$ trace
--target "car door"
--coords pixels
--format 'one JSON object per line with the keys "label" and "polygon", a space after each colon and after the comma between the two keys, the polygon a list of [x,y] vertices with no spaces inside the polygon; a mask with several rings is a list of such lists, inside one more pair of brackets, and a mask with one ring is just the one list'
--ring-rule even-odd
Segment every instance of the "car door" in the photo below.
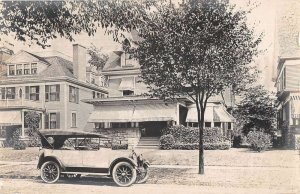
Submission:
{"label": "car door", "polygon": [[82,150],[83,160],[83,165],[84,167],[99,168],[109,168],[110,162],[110,155],[108,149],[104,148],[101,148],[97,150]]}
{"label": "car door", "polygon": [[55,150],[59,152],[59,158],[63,164],[67,167],[81,167],[83,164],[82,158],[83,156],[81,151],[79,150]]}

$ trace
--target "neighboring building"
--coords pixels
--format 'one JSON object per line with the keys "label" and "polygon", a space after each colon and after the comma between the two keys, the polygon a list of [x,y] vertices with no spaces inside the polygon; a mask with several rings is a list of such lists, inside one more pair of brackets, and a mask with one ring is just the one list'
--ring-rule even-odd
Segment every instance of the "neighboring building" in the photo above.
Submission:
{"label": "neighboring building", "polygon": [[[182,124],[196,127],[197,117],[193,103],[189,98],[178,98],[174,101],[164,101],[143,96],[143,94],[148,92],[147,87],[139,77],[140,73],[140,64],[128,54],[122,51],[113,51],[109,58],[101,73],[106,76],[108,81],[109,98],[103,99],[97,99],[85,100],[83,101],[94,105],[94,110],[90,117],[89,122],[94,123],[96,128],[99,132],[114,136],[121,141],[128,141],[129,145],[133,146],[137,145],[141,138],[157,137],[161,137],[161,130],[169,125],[175,125]],[[226,111],[222,102],[216,98],[209,102],[205,117],[205,125],[208,127],[218,126],[224,129],[224,134],[226,134],[228,129],[232,129],[234,118]]]}
{"label": "neighboring building", "polygon": [[[100,76],[91,69],[93,68],[87,68],[86,61],[86,49],[76,43],[73,47],[73,62],[70,61],[60,56],[55,56],[41,57],[35,54],[22,50],[6,61],[7,65],[7,70],[5,75],[0,76],[0,118],[1,134],[2,140],[11,138],[12,132],[17,129],[21,129],[21,138],[26,138],[25,132],[26,126],[24,119],[27,111],[36,111],[41,114],[41,118],[40,128],[44,129],[66,129],[77,128],[81,130],[87,129],[91,126],[87,125],[89,113],[93,110],[93,106],[82,102],[81,99],[94,98],[107,98],[108,92],[101,80]],[[93,73],[93,79],[90,77]]]}
{"label": "neighboring building", "polygon": [[5,47],[0,47],[0,76],[2,72],[5,71],[6,71],[6,65],[5,61],[13,55],[13,51]]}
{"label": "neighboring building", "polygon": [[[275,86],[277,87],[278,107],[278,127],[281,131],[284,145],[293,148],[300,148],[300,11],[299,13],[300,3],[298,0],[292,0],[290,1],[279,1],[279,8],[277,12],[276,25],[275,55],[278,56],[277,73],[275,81]],[[287,127],[286,128],[282,127],[284,123]]]}

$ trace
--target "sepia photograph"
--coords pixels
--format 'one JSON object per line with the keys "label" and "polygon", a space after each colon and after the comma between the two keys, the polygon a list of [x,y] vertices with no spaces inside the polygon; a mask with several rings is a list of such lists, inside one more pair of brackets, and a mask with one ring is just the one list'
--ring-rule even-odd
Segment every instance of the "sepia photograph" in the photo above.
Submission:
{"label": "sepia photograph", "polygon": [[294,0],[0,0],[0,194],[7,194],[117,194],[168,194],[300,194],[300,0]]}

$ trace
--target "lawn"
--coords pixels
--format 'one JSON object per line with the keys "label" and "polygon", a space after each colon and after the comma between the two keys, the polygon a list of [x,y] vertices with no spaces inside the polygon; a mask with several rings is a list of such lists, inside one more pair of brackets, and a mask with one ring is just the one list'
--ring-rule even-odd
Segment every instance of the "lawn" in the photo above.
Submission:
{"label": "lawn", "polygon": [[[147,183],[158,184],[200,185],[204,186],[221,187],[252,188],[268,188],[292,191],[291,193],[299,187],[300,178],[299,173],[300,156],[298,151],[290,150],[273,150],[260,153],[250,151],[247,149],[232,149],[228,150],[209,150],[205,151],[205,175],[199,175],[197,172],[198,154],[198,150],[136,150],[140,153],[143,153],[144,157],[150,160],[152,165],[150,176]],[[26,164],[8,164],[6,165],[0,164],[0,178],[19,177],[26,177],[38,178],[39,172],[33,162]],[[25,150],[14,150],[10,148],[0,148],[0,161],[13,161],[15,162],[37,161],[38,148],[28,148]],[[181,165],[190,166],[193,168],[171,168],[167,166],[161,167],[154,165]],[[88,177],[83,177],[81,181],[86,181]]]}
{"label": "lawn", "polygon": [[[273,150],[267,151],[260,153],[251,151],[245,148],[232,148],[229,150],[205,150],[205,166],[220,166],[243,167],[299,167],[299,152],[292,150]],[[196,166],[198,163],[198,150],[163,150],[145,149],[143,150],[135,150],[139,153],[143,153],[144,157],[149,160],[151,164],[158,165],[175,165]],[[39,149],[37,148],[28,148],[25,150],[14,150],[11,148],[0,148],[0,161],[25,162],[33,161],[37,161]]]}

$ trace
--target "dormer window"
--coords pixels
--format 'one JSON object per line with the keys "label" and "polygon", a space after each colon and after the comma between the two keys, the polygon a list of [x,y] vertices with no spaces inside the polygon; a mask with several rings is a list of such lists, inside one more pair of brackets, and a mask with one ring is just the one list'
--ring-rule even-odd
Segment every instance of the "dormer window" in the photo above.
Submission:
{"label": "dormer window", "polygon": [[24,64],[24,75],[29,75],[30,73],[30,65],[28,64]]}
{"label": "dormer window", "polygon": [[37,74],[37,63],[32,63],[31,66],[31,74]]}
{"label": "dormer window", "polygon": [[23,65],[21,64],[17,64],[16,67],[16,74],[18,75],[22,75],[23,73]]}
{"label": "dormer window", "polygon": [[15,65],[9,65],[9,75],[15,75]]}

